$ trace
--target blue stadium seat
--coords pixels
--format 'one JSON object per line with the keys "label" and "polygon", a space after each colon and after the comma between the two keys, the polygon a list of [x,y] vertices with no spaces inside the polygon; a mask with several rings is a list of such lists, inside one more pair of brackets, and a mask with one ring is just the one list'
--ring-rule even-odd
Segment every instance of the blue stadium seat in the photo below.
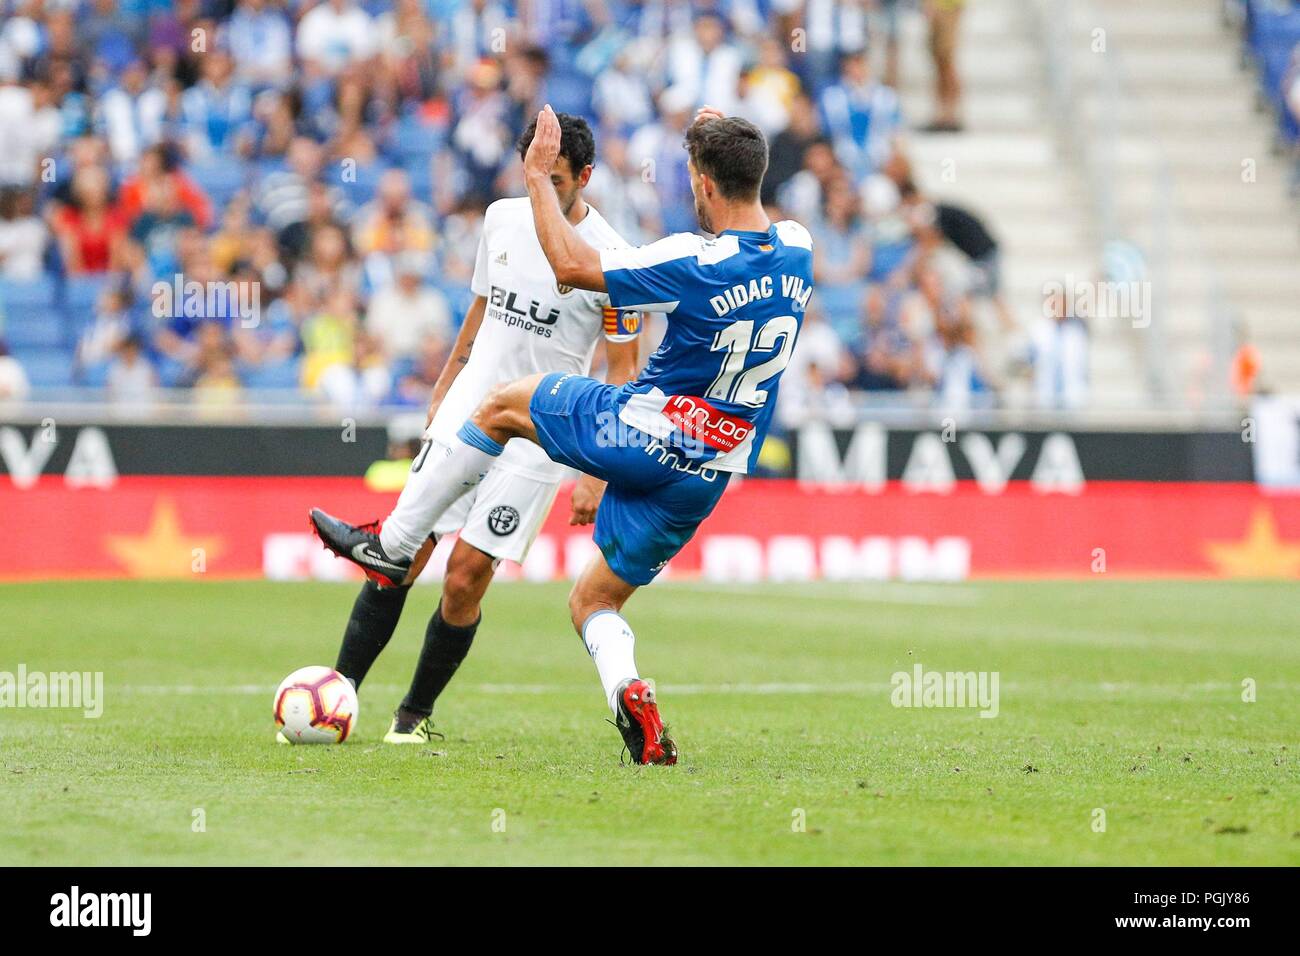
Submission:
{"label": "blue stadium seat", "polygon": [[111,366],[111,362],[101,362],[81,368],[76,377],[78,385],[90,388],[103,388],[107,385],[108,373]]}
{"label": "blue stadium seat", "polygon": [[0,305],[8,311],[18,308],[28,307],[33,308],[48,308],[54,305],[56,297],[56,286],[52,277],[45,276],[40,279],[29,281],[0,280]]}
{"label": "blue stadium seat", "polygon": [[74,346],[90,326],[95,324],[95,308],[75,308],[65,305],[62,309],[62,321],[64,321],[64,342]]}
{"label": "blue stadium seat", "polygon": [[817,297],[818,305],[828,323],[847,344],[854,345],[862,336],[862,321],[861,312],[865,286],[859,283],[833,284],[823,283],[817,287]]}
{"label": "blue stadium seat", "polygon": [[407,162],[404,167],[410,180],[411,195],[422,202],[428,203],[432,201],[433,180],[431,165],[427,156],[423,158],[414,158]]}
{"label": "blue stadium seat", "polygon": [[394,146],[398,155],[403,159],[405,165],[410,165],[411,160],[423,160],[426,164],[430,156],[440,148],[443,138],[441,129],[433,124],[424,122],[415,117],[407,116],[398,121],[394,134]]}
{"label": "blue stadium seat", "polygon": [[60,347],[43,347],[19,348],[15,347],[12,352],[22,365],[33,387],[65,387],[72,384],[73,357],[71,350]]}
{"label": "blue stadium seat", "polygon": [[573,73],[553,73],[546,79],[545,96],[556,111],[577,115],[588,119],[589,123],[595,124],[592,106],[592,81],[587,77]]}
{"label": "blue stadium seat", "polygon": [[589,76],[593,75],[582,70],[581,61],[585,46],[575,46],[571,44],[562,42],[547,48],[547,52],[549,59],[549,70],[552,75],[560,73],[585,73]]}
{"label": "blue stadium seat", "polygon": [[410,375],[415,371],[416,361],[413,357],[395,357],[390,363],[390,373],[395,384],[402,379]]}
{"label": "blue stadium seat", "polygon": [[268,365],[240,366],[240,376],[243,383],[249,389],[297,389],[300,375],[300,364],[298,360],[292,359],[287,361]]}
{"label": "blue stadium seat", "polygon": [[18,308],[11,307],[6,310],[5,338],[14,349],[29,347],[50,348],[62,348],[66,342],[61,312],[51,305],[42,307],[25,306]]}
{"label": "blue stadium seat", "polygon": [[184,380],[188,371],[184,364],[176,360],[160,355],[155,362],[156,369],[160,385],[171,388],[184,387]]}
{"label": "blue stadium seat", "polygon": [[432,284],[447,298],[452,314],[454,323],[458,329],[474,299],[473,291],[467,286],[445,281],[436,281]]}
{"label": "blue stadium seat", "polygon": [[341,190],[354,207],[358,208],[370,202],[374,197],[377,190],[379,180],[387,168],[381,161],[365,167],[357,167],[355,182],[343,182],[339,184]]}
{"label": "blue stadium seat", "polygon": [[296,388],[258,388],[250,387],[245,391],[244,398],[249,402],[255,404],[281,406],[308,405],[312,403],[313,399],[309,394]]}
{"label": "blue stadium seat", "polygon": [[271,174],[284,171],[288,168],[285,160],[279,156],[254,160],[250,166],[254,181],[259,181]]}
{"label": "blue stadium seat", "polygon": [[216,209],[224,208],[246,184],[246,167],[242,160],[232,158],[224,162],[220,161],[193,165],[187,171],[201,189],[208,195]]}
{"label": "blue stadium seat", "polygon": [[100,295],[113,281],[111,276],[104,274],[90,274],[92,275],[70,276],[65,283],[63,293],[63,304],[70,310],[92,312]]}

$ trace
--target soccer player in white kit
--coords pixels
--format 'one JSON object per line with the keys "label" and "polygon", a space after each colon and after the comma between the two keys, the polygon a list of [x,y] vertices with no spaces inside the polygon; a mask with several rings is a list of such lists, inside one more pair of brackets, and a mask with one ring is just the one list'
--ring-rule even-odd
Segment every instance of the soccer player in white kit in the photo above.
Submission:
{"label": "soccer player in white kit", "polygon": [[[418,473],[435,442],[445,448],[492,387],[538,372],[588,373],[599,341],[604,337],[609,384],[631,381],[637,370],[637,336],[643,324],[641,312],[611,309],[608,295],[559,286],[537,238],[528,196],[495,201],[486,212],[471,289],[475,296],[452,353],[434,388],[425,440],[410,469]],[[431,715],[435,701],[468,651],[481,618],[480,603],[502,558],[522,563],[549,511],[566,471],[533,442],[511,441],[481,483],[461,497],[436,523],[435,536],[461,532],[448,562],[439,606],[430,621],[414,677],[384,739],[391,743],[426,743],[433,735]],[[582,118],[561,114],[562,144],[551,178],[565,216],[583,238],[597,248],[626,248],[627,244],[581,195],[592,173],[595,141]],[[391,587],[388,581],[367,571],[368,579],[354,604],[335,668],[358,686],[395,630],[410,587]],[[572,493],[570,525],[584,525],[593,521],[605,483],[584,474]],[[402,530],[405,513],[416,505],[408,484],[386,524],[393,530]],[[535,121],[523,133],[518,143],[521,159],[533,140]],[[422,542],[415,566],[423,568],[435,541]]]}

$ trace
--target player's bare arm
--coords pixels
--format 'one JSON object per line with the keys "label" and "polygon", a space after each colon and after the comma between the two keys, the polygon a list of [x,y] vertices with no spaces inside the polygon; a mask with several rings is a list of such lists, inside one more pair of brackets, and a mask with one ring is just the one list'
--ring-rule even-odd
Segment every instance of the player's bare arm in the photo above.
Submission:
{"label": "player's bare arm", "polygon": [[[569,524],[574,527],[593,523],[601,499],[606,487],[606,482],[585,473],[577,482],[571,497],[571,514]],[[639,344],[634,340],[627,342],[605,342],[606,356],[606,383],[612,385],[621,385],[635,378],[639,364]]]}
{"label": "player's bare arm", "polygon": [[458,375],[468,362],[474,342],[483,321],[486,305],[486,297],[476,296],[465,316],[450,354],[434,385],[426,418],[426,427],[431,424],[443,399]]}
{"label": "player's bare arm", "polygon": [[534,138],[524,159],[524,176],[531,203],[538,238],[543,251],[559,283],[581,289],[602,292],[607,290],[598,251],[582,239],[565,216],[551,180],[551,173],[560,151],[561,129],[559,120],[549,104],[539,114]]}

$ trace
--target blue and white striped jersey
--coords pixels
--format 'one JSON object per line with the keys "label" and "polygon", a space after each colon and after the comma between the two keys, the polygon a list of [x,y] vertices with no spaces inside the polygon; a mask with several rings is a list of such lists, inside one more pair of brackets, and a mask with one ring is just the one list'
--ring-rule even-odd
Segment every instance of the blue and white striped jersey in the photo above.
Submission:
{"label": "blue and white striped jersey", "polygon": [[813,287],[812,240],[806,228],[787,219],[762,232],[727,230],[711,240],[692,234],[675,234],[643,247],[601,251],[601,262],[612,306],[667,314],[667,333],[640,376],[625,388],[620,420],[660,440],[688,431],[711,469],[747,473],[761,446],[775,408],[779,378],[789,362]]}

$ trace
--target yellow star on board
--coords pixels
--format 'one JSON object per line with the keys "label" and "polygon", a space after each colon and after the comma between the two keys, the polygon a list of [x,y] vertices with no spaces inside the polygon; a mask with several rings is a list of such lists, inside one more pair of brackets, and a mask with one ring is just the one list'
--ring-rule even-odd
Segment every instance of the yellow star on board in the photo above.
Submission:
{"label": "yellow star on board", "polygon": [[161,578],[185,577],[206,569],[207,562],[221,553],[224,547],[221,536],[185,536],[182,532],[175,502],[163,497],[155,506],[147,531],[141,535],[105,535],[105,545],[108,551],[127,568],[132,577]]}
{"label": "yellow star on board", "polygon": [[1205,545],[1205,554],[1223,575],[1230,577],[1272,578],[1293,578],[1300,574],[1300,545],[1290,544],[1279,538],[1271,510],[1264,505],[1254,510],[1246,537],[1238,542],[1210,542]]}

